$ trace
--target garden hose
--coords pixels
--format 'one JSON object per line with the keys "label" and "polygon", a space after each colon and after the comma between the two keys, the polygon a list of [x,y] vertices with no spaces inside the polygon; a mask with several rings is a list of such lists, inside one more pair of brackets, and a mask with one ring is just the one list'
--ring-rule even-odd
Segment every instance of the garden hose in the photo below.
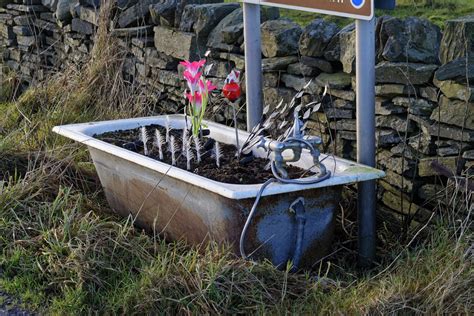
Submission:
{"label": "garden hose", "polygon": [[260,199],[264,191],[267,186],[274,182],[278,182],[279,181],[275,178],[271,178],[265,182],[262,186],[257,194],[256,199],[254,203],[248,216],[240,237],[240,253],[242,258],[246,260],[248,259],[248,257],[245,252],[244,245],[246,234],[252,218],[253,217],[257,207]]}

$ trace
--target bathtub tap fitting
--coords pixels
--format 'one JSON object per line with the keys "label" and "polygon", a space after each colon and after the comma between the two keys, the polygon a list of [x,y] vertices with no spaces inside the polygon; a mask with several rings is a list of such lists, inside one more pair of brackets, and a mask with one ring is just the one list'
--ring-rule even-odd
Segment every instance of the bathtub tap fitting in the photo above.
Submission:
{"label": "bathtub tap fitting", "polygon": [[[320,170],[319,177],[324,177],[327,173],[325,166],[320,161],[320,152],[318,148],[322,143],[321,137],[312,136],[314,137],[298,138],[292,137],[282,142],[278,141],[269,140],[263,137],[261,139],[258,148],[263,148],[274,153],[274,159],[272,163],[272,170],[276,171],[275,173],[276,178],[289,179],[288,173],[286,170],[287,163],[292,162],[296,162],[300,160],[303,149],[308,149],[313,157],[314,166],[317,166]],[[287,154],[283,155],[285,151],[291,151],[291,155]]]}
{"label": "bathtub tap fitting", "polygon": [[[289,179],[288,174],[285,168],[288,162],[296,162],[300,160],[303,149],[308,149],[311,153],[313,160],[315,166],[319,167],[322,176],[326,174],[326,167],[319,161],[320,153],[318,146],[322,144],[321,138],[314,136],[315,137],[299,138],[289,138],[282,142],[269,140],[262,137],[258,146],[259,148],[263,148],[274,153],[274,159],[273,164],[280,177],[284,179]],[[291,151],[292,155],[284,155],[284,151]]]}
{"label": "bathtub tap fitting", "polygon": [[[272,170],[277,179],[288,179],[289,177],[285,168],[289,162],[296,162],[300,160],[303,149],[309,150],[313,158],[314,167],[316,166],[320,169],[320,173],[319,177],[325,177],[327,173],[325,166],[320,161],[320,152],[319,147],[322,143],[322,138],[315,136],[309,136],[305,137],[303,131],[303,123],[299,118],[299,111],[295,109],[294,116],[294,120],[292,130],[292,136],[283,141],[276,141],[267,139],[263,136],[256,148],[263,148],[274,153],[274,159],[272,163]],[[291,151],[291,155],[284,155],[284,151]]]}

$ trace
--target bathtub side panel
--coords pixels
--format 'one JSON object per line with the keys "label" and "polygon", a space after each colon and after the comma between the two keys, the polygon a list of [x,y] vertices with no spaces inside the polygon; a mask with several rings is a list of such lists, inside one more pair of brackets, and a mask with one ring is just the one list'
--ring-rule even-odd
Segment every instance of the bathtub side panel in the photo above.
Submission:
{"label": "bathtub side panel", "polygon": [[[221,244],[231,244],[235,253],[239,253],[239,240],[242,228],[253,204],[256,199],[233,200],[177,179],[90,147],[90,152],[110,206],[122,216],[133,216],[136,224],[149,232],[159,234],[170,240],[184,240],[190,244],[197,245],[211,240]],[[295,215],[289,211],[290,206],[298,197],[305,198],[306,220],[304,238],[302,267],[308,268],[327,253],[333,238],[336,208],[340,197],[341,187],[336,186],[270,196],[262,198],[247,235],[245,246],[246,251],[254,259],[269,259],[277,266],[285,265],[293,256],[296,240],[297,225]]]}
{"label": "bathtub side panel", "polygon": [[91,148],[91,155],[110,206],[118,213],[123,216],[132,215],[136,220],[136,224],[150,232],[158,233],[171,240],[185,240],[192,244],[197,244],[210,239],[220,242],[228,242],[237,238],[240,233],[236,224],[238,218],[234,209],[227,206],[223,197],[182,181],[143,167],[106,153]]}
{"label": "bathtub side panel", "polygon": [[[328,253],[333,240],[337,208],[341,194],[342,186],[318,189],[262,198],[249,230],[245,246],[247,254],[253,254],[253,258],[272,258],[272,262],[277,266],[283,266],[293,258],[296,243],[297,225],[295,214],[289,211],[290,206],[298,197],[303,197],[305,202],[305,212],[306,222],[304,227],[303,253],[301,267],[309,268]],[[254,199],[250,199],[247,205],[250,209]]]}

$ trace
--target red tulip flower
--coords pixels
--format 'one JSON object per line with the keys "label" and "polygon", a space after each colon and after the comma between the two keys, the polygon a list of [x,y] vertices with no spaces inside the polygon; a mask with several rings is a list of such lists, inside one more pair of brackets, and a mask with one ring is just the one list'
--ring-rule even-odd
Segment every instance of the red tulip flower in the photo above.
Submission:
{"label": "red tulip flower", "polygon": [[239,82],[240,72],[235,70],[233,70],[226,79],[225,84],[222,91],[225,98],[227,98],[229,101],[234,102],[241,97],[241,90]]}
{"label": "red tulip flower", "polygon": [[240,155],[239,135],[238,133],[237,120],[236,105],[235,101],[239,99],[241,95],[241,90],[239,82],[240,72],[236,70],[233,70],[226,79],[225,84],[222,90],[223,94],[231,103],[232,108],[233,112],[234,125],[236,137],[236,143],[237,151]]}
{"label": "red tulip flower", "polygon": [[225,84],[223,88],[223,93],[224,95],[229,101],[234,102],[241,96],[241,92],[240,85],[237,83],[227,83],[229,84]]}

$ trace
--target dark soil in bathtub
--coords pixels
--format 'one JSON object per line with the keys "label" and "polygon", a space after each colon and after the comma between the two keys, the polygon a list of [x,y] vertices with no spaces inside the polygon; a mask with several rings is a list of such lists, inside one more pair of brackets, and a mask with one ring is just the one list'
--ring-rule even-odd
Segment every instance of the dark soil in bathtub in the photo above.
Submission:
{"label": "dark soil in bathtub", "polygon": [[[214,140],[207,137],[203,137],[201,142],[202,146],[201,153],[201,162],[197,164],[195,146],[191,141],[193,157],[189,171],[199,175],[219,182],[235,184],[260,184],[273,177],[272,171],[268,168],[269,160],[260,158],[250,157],[246,157],[239,159],[235,156],[237,149],[234,145],[220,144],[221,151],[220,168],[216,164]],[[141,138],[141,128],[127,130],[122,130],[95,135],[94,137],[101,140],[115,145],[144,155],[144,147]],[[156,125],[151,125],[146,127],[148,138],[147,145],[148,153],[148,157],[171,165],[172,161],[172,156],[169,147],[169,143],[164,144],[162,148],[164,159],[159,160],[159,151],[155,139],[155,132],[158,128],[164,140],[166,136],[166,130],[162,126]],[[187,160],[182,148],[182,144],[183,130],[172,129],[169,136],[174,136],[177,149],[175,154],[176,160],[176,166],[185,170],[187,169]],[[287,168],[290,178],[298,178],[311,175],[307,171],[296,167],[291,166]]]}

